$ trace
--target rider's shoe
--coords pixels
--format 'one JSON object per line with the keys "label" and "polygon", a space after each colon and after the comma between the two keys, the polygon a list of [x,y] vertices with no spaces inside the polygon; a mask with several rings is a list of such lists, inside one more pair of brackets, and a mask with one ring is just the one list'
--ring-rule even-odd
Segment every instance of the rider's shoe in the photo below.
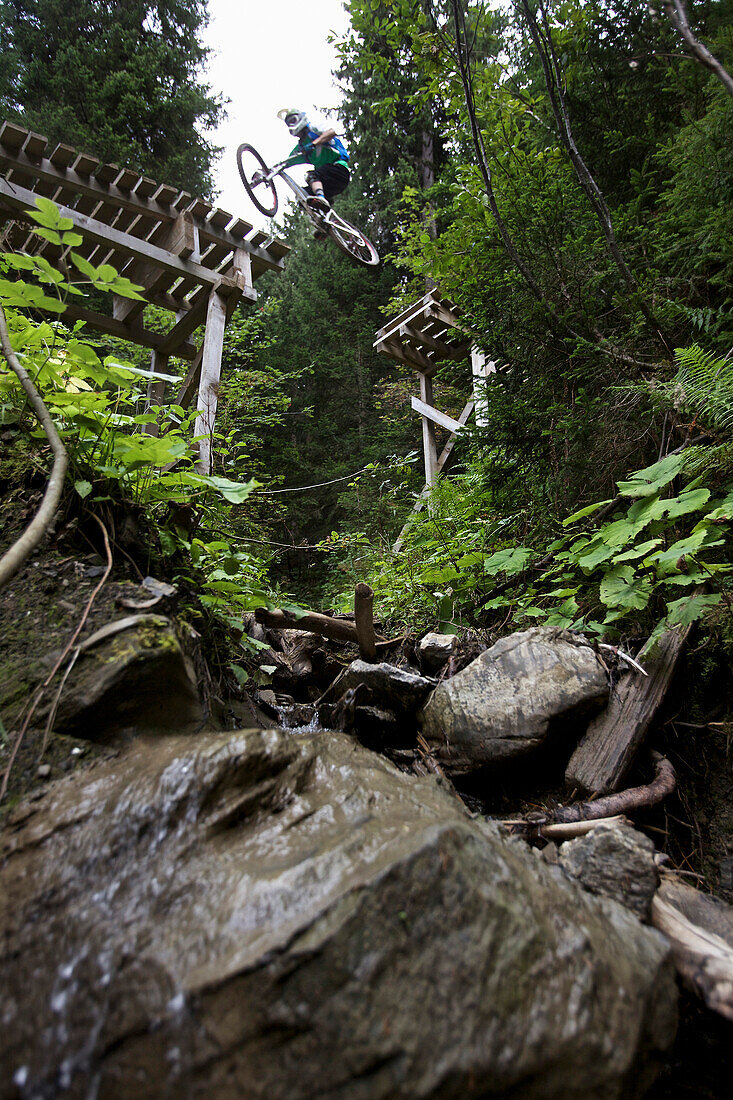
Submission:
{"label": "rider's shoe", "polygon": [[319,213],[326,213],[331,209],[331,205],[324,195],[314,194],[309,196],[307,200],[312,209]]}

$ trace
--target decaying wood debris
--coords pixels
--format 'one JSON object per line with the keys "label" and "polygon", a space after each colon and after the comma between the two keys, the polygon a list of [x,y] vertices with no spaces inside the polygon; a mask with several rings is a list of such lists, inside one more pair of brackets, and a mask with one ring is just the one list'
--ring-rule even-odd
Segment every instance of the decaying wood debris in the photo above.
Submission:
{"label": "decaying wood debris", "polygon": [[690,630],[689,626],[685,629],[674,628],[665,632],[659,640],[653,657],[649,656],[649,644],[640,653],[648,675],[644,677],[634,670],[626,671],[613,690],[607,709],[593,721],[570,759],[564,776],[569,787],[598,794],[617,790],[628,771],[672,682],[673,675]]}
{"label": "decaying wood debris", "polygon": [[684,983],[705,1001],[707,1006],[733,1022],[733,908],[681,882],[671,872],[666,875],[652,902],[652,924],[667,936],[671,944],[676,967]]}

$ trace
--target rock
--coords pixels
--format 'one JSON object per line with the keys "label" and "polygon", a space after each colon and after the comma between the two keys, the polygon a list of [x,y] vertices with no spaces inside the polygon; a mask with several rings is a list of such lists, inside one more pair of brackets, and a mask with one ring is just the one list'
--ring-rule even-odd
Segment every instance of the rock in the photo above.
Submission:
{"label": "rock", "polygon": [[590,892],[615,899],[647,923],[650,919],[652,898],[659,884],[659,874],[655,859],[655,847],[652,841],[634,828],[621,824],[611,825],[600,825],[584,836],[564,843],[559,848],[559,863],[567,873],[577,880]]}
{"label": "rock", "polygon": [[592,897],[521,843],[502,840],[494,826],[474,820],[433,779],[412,779],[344,736],[330,732],[294,737],[277,729],[229,734],[139,739],[115,760],[50,788],[42,802],[18,807],[0,855],[0,987],[3,991],[0,1092],[34,1096],[230,1100],[309,1100],[317,1095],[352,1100],[509,1096],[532,1100],[624,1100],[643,1095],[674,1035],[676,990],[664,938],[606,899]]}
{"label": "rock", "polygon": [[418,643],[417,650],[421,669],[430,673],[438,671],[450,658],[456,649],[457,636],[430,632],[426,634]]}
{"label": "rock", "polygon": [[317,716],[317,710],[314,705],[305,703],[294,703],[284,708],[280,708],[279,713],[280,722],[283,728],[288,729],[295,729],[310,725]]}
{"label": "rock", "polygon": [[204,712],[199,696],[193,664],[183,651],[172,619],[154,614],[137,614],[107,624],[83,643],[80,655],[65,685],[54,724],[54,731],[98,742],[127,737],[154,730],[195,730],[203,724]]}
{"label": "rock", "polygon": [[469,772],[490,762],[523,754],[540,745],[546,738],[551,721],[571,718],[598,709],[608,699],[608,684],[606,674],[589,645],[577,635],[556,628],[538,627],[503,638],[454,677],[438,685],[421,714],[423,734],[443,767],[455,774]]}
{"label": "rock", "polygon": [[[384,708],[372,706],[356,706],[354,712],[354,731],[357,737],[371,747],[382,746],[386,744],[395,745],[404,739],[403,730],[405,725],[404,721],[400,722],[393,712]],[[411,731],[414,742],[414,727]]]}
{"label": "rock", "polygon": [[50,777],[51,773],[51,766],[47,764],[41,764],[37,769],[36,773],[38,778],[42,779],[46,779]]}
{"label": "rock", "polygon": [[369,704],[392,709],[400,713],[415,711],[425,699],[430,689],[434,687],[434,682],[414,672],[394,666],[385,662],[372,664],[361,660],[355,660],[347,668],[339,684],[339,692],[355,689],[362,685],[368,690],[359,693],[359,703],[363,705]]}

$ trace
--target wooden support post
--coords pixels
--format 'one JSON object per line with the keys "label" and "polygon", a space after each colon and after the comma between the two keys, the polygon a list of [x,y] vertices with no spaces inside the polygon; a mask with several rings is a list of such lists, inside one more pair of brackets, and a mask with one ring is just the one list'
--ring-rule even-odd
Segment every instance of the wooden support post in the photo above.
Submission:
{"label": "wooden support post", "polygon": [[370,662],[375,662],[377,654],[373,617],[373,603],[374,593],[370,586],[363,582],[359,582],[355,589],[355,600],[354,604],[356,629],[360,654],[363,660]]}
{"label": "wooden support post", "polygon": [[488,402],[486,392],[486,386],[490,375],[496,372],[496,364],[490,360],[474,345],[471,350],[471,363],[473,379],[473,388],[475,408],[475,422],[477,426],[482,427],[488,425]]}
{"label": "wooden support post", "polygon": [[[296,617],[293,613],[279,609],[270,610],[263,608],[257,608],[254,613],[256,622],[273,629],[293,629],[316,633],[333,640],[357,643],[359,641],[356,624],[348,620],[339,619],[314,612]],[[385,641],[381,637],[378,641]]]}
{"label": "wooden support post", "polygon": [[[422,429],[425,472],[425,482],[428,487],[432,487],[436,479],[437,473],[437,451],[435,435],[435,426],[433,420],[422,414]],[[433,390],[432,379],[421,373],[420,378],[420,398],[425,404],[433,406]]]}
{"label": "wooden support post", "polygon": [[[166,383],[162,380],[152,379],[148,384],[147,393],[146,412],[150,412],[152,409],[160,407],[163,403]],[[158,373],[167,373],[168,367],[168,357],[161,354],[153,349],[151,356],[151,371]],[[145,433],[155,437],[159,436],[160,425],[156,422],[152,422],[145,425]]]}
{"label": "wooden support post", "polygon": [[204,339],[200,382],[197,407],[198,413],[194,428],[194,437],[201,437],[199,444],[199,469],[206,474],[210,474],[212,467],[212,436],[215,424],[227,306],[226,299],[215,289],[209,296]]}

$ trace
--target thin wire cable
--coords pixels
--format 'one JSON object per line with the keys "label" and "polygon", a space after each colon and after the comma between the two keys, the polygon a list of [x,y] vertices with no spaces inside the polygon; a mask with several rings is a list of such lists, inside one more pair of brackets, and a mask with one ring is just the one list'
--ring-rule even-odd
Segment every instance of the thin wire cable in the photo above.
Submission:
{"label": "thin wire cable", "polygon": [[404,462],[396,463],[390,466],[385,467],[380,470],[369,466],[362,468],[354,473],[341,477],[327,481],[299,487],[284,488],[273,490],[263,490],[257,495],[272,495],[281,493],[305,491],[319,487],[323,487],[343,481],[350,480],[358,475],[371,469],[375,473],[380,473],[388,470],[397,468],[409,462],[409,459],[405,459]]}

